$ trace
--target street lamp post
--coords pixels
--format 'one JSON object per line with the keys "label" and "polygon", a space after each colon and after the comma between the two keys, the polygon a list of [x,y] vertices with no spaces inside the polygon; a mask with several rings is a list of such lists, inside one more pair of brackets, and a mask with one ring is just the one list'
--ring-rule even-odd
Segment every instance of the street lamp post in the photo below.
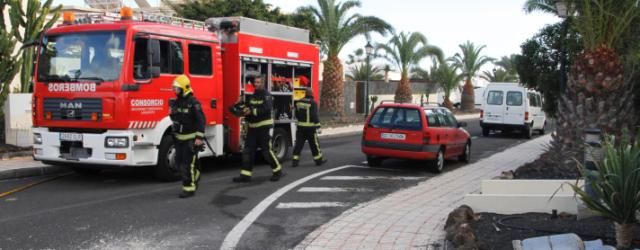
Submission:
{"label": "street lamp post", "polygon": [[366,67],[367,75],[366,73],[365,93],[365,120],[367,116],[368,118],[369,112],[369,87],[370,67],[370,55],[371,55],[373,51],[373,47],[370,43],[369,40],[365,46],[366,58]]}

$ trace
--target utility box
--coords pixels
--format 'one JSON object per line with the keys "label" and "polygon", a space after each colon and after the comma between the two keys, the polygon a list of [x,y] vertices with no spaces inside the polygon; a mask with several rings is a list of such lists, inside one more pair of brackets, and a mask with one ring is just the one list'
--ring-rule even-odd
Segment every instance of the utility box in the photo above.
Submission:
{"label": "utility box", "polygon": [[9,94],[7,99],[5,101],[3,108],[5,128],[5,143],[22,147],[32,146],[32,104],[31,106],[32,98],[32,93],[21,94]]}

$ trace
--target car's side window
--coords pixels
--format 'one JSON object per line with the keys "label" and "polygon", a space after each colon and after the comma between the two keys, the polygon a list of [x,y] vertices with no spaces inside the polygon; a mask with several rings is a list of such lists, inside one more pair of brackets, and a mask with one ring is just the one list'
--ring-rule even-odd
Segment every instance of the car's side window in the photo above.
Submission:
{"label": "car's side window", "polygon": [[430,127],[440,127],[440,123],[436,113],[431,110],[425,110],[425,112],[429,128]]}
{"label": "car's side window", "polygon": [[504,95],[503,91],[489,91],[487,95],[487,104],[492,105],[502,105],[503,103]]}
{"label": "car's side window", "polygon": [[446,114],[446,119],[447,117],[449,127],[453,127],[456,128],[458,123],[456,119],[453,115],[452,113],[448,112]]}
{"label": "car's side window", "polygon": [[522,92],[516,91],[508,91],[507,93],[506,104],[509,106],[521,106],[523,103],[523,97]]}

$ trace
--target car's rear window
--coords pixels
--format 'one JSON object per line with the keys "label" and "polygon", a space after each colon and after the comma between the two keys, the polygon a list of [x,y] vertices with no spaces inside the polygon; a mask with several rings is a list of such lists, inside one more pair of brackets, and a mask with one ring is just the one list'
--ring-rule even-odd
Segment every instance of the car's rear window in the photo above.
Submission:
{"label": "car's rear window", "polygon": [[418,109],[389,107],[385,107],[383,108],[378,108],[374,114],[370,122],[370,125],[377,128],[389,128],[409,130],[421,130],[422,128],[420,113]]}
{"label": "car's rear window", "polygon": [[503,91],[489,91],[487,95],[487,104],[492,105],[502,105],[503,103],[504,95]]}
{"label": "car's rear window", "polygon": [[523,102],[523,96],[522,92],[514,91],[508,91],[507,94],[507,100],[506,102],[508,106],[522,106]]}

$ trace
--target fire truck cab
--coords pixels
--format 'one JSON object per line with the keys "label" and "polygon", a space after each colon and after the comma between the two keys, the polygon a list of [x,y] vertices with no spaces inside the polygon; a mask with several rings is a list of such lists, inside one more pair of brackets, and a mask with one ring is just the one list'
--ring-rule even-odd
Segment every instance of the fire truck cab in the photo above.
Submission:
{"label": "fire truck cab", "polygon": [[134,15],[124,8],[120,17],[112,15],[87,16],[76,19],[72,14],[64,13],[64,24],[46,31],[39,46],[34,81],[33,107],[34,159],[50,164],[68,165],[81,172],[124,166],[153,166],[155,176],[164,180],[176,180],[180,175],[173,163],[173,139],[170,126],[169,105],[175,97],[171,85],[176,75],[185,74],[190,78],[195,97],[201,103],[206,119],[205,135],[211,147],[200,153],[200,157],[219,156],[241,152],[244,133],[243,119],[233,115],[228,108],[252,93],[251,81],[256,77],[265,77],[266,87],[273,97],[274,150],[279,158],[284,160],[295,136],[295,126],[293,101],[303,96],[308,88],[318,93],[319,48],[308,42],[309,34],[306,30],[240,17],[208,19],[206,23],[171,17]]}

